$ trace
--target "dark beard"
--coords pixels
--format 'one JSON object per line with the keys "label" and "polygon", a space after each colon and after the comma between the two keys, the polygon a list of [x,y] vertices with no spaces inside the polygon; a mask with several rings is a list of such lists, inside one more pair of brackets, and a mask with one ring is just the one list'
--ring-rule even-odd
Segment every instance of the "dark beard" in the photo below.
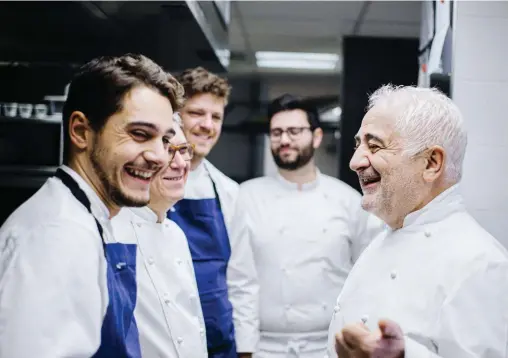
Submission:
{"label": "dark beard", "polygon": [[311,142],[309,145],[301,149],[298,154],[295,160],[291,161],[284,161],[280,156],[278,152],[280,148],[276,150],[272,150],[272,154],[275,162],[278,168],[286,170],[293,171],[298,169],[304,166],[309,163],[312,158],[313,158],[315,149],[313,147]]}
{"label": "dark beard", "polygon": [[105,152],[96,141],[94,144],[94,148],[90,156],[90,158],[93,168],[103,187],[106,195],[113,203],[119,207],[142,207],[148,204],[147,202],[130,197],[123,193],[119,187],[113,183],[113,181],[108,178],[107,172],[103,169],[103,165],[101,164],[100,159],[104,152]]}

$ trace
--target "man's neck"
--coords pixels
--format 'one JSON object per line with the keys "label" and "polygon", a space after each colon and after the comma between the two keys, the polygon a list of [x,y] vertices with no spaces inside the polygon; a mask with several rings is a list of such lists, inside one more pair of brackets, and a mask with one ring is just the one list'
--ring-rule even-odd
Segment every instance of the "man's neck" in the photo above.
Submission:
{"label": "man's neck", "polygon": [[191,160],[191,164],[190,169],[192,171],[196,169],[202,162],[204,159],[204,157],[196,157],[196,156]]}
{"label": "man's neck", "polygon": [[310,183],[316,180],[317,174],[317,170],[313,161],[311,161],[302,167],[295,170],[278,169],[279,173],[282,177],[288,181],[299,185],[299,187],[305,184]]}
{"label": "man's neck", "polygon": [[98,196],[100,200],[104,203],[108,210],[110,215],[110,219],[117,215],[120,209],[117,205],[113,203],[106,193],[102,184],[96,173],[93,169],[91,165],[78,158],[70,161],[67,166],[76,172],[94,191]]}
{"label": "man's neck", "polygon": [[161,200],[159,201],[155,200],[151,200],[148,206],[157,216],[157,221],[158,223],[162,223],[165,219],[167,214],[167,211],[176,203],[174,202],[169,202]]}
{"label": "man's neck", "polygon": [[409,214],[413,213],[422,209],[433,201],[437,197],[457,183],[450,183],[440,182],[433,186],[425,196],[410,210],[405,214],[399,217],[395,218],[386,223],[394,230],[397,230],[402,228],[404,224],[405,219]]}

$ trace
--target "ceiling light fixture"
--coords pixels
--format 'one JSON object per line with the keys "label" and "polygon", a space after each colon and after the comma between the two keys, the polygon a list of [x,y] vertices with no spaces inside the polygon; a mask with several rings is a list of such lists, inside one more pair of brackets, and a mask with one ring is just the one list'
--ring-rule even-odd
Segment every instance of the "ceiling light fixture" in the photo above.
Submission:
{"label": "ceiling light fixture", "polygon": [[336,69],[339,58],[338,54],[323,53],[283,52],[259,51],[255,53],[257,66],[261,68],[299,69],[322,70],[332,70]]}

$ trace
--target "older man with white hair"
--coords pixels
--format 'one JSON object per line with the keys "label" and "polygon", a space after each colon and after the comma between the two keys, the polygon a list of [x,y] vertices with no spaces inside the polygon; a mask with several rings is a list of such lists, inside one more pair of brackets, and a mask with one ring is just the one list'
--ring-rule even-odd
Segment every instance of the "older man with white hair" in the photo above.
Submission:
{"label": "older man with white hair", "polygon": [[[187,140],[181,127],[175,126],[175,135],[170,141],[168,148],[169,162],[156,176],[150,186],[150,201],[146,207],[127,207],[122,209],[112,222],[115,237],[122,243],[135,245],[137,266],[136,273],[138,284],[134,314],[139,335],[141,357],[152,358],[158,357],[177,358],[207,358],[207,351],[205,326],[190,252],[185,234],[175,223],[166,218],[167,210],[183,198],[193,152],[193,147]],[[175,115],[175,122],[179,122],[179,117]]]}
{"label": "older man with white hair", "polygon": [[370,97],[369,110],[356,137],[356,149],[350,164],[359,177],[363,193],[362,207],[380,218],[387,224],[387,230],[375,239],[358,260],[352,270],[337,301],[329,331],[328,356],[351,357],[499,358],[508,356],[508,255],[504,248],[467,213],[459,189],[467,138],[460,111],[451,100],[437,90],[411,87],[396,87],[388,85],[379,89]]}

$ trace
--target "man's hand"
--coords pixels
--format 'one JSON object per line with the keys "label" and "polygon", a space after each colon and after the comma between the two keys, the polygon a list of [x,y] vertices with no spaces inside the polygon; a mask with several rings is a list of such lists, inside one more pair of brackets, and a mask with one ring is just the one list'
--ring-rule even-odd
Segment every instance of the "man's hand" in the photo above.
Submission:
{"label": "man's hand", "polygon": [[252,358],[252,353],[238,353],[238,358]]}
{"label": "man's hand", "polygon": [[404,358],[404,342],[403,333],[399,325],[392,321],[386,320],[379,320],[379,329],[375,332],[370,332],[368,328],[363,324],[359,323],[345,326],[340,333],[336,334],[336,351],[339,358]]}

